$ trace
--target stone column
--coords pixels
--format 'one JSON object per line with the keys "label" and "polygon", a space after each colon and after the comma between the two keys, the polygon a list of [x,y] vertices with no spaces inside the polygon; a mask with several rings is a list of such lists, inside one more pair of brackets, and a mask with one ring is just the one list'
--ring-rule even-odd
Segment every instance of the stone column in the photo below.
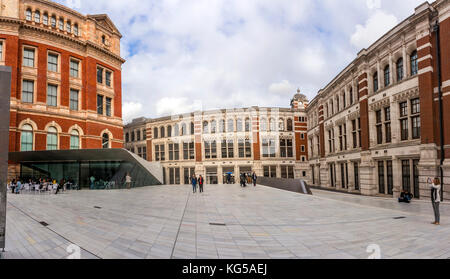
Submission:
{"label": "stone column", "polygon": [[11,82],[11,67],[0,66],[0,97],[2,101],[0,104],[0,112],[2,116],[0,119],[0,146],[2,147],[0,150],[0,217],[0,248],[3,252],[5,247],[6,223],[7,188],[8,163],[9,141],[10,110]]}
{"label": "stone column", "polygon": [[219,166],[221,165],[217,166],[218,183],[218,184],[222,184],[224,183],[223,176],[223,166]]}
{"label": "stone column", "polygon": [[331,183],[329,175],[329,167],[325,159],[321,159],[320,162],[320,186],[326,187],[330,187],[331,185]]}
{"label": "stone column", "polygon": [[407,66],[407,59],[406,48],[405,44],[403,44],[402,49],[403,68],[404,75],[404,79],[405,79],[410,76],[409,75],[409,74],[407,70],[408,69]]}
{"label": "stone column", "polygon": [[372,159],[371,152],[369,151],[362,151],[361,154],[361,161],[360,172],[361,180],[360,178],[361,184],[361,194],[369,196],[376,195],[377,193],[377,181],[375,169],[375,163]]}
{"label": "stone column", "polygon": [[395,70],[393,66],[392,56],[392,52],[390,52],[389,55],[389,67],[390,73],[389,71],[390,84],[393,84],[394,82],[394,74]]}
{"label": "stone column", "polygon": [[393,196],[394,198],[398,198],[399,197],[402,190],[402,175],[401,160],[394,156],[392,159],[393,169]]}
{"label": "stone column", "polygon": [[355,187],[354,172],[354,162],[350,161],[348,161],[348,191],[351,192],[355,191]]}

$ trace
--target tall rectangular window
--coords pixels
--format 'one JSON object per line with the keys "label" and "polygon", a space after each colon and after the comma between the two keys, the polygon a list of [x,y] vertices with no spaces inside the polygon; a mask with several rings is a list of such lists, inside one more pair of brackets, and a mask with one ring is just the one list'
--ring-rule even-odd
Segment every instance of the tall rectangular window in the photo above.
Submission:
{"label": "tall rectangular window", "polygon": [[386,160],[387,178],[388,194],[391,195],[393,194],[393,164],[391,160],[388,160],[387,162]]}
{"label": "tall rectangular window", "polygon": [[78,90],[70,89],[70,110],[77,111],[79,108],[79,92]]}
{"label": "tall rectangular window", "polygon": [[355,186],[355,190],[360,190],[359,173],[359,166],[357,162],[355,162],[354,165],[354,174]]}
{"label": "tall rectangular window", "polygon": [[55,85],[50,85],[49,83],[47,91],[47,104],[48,106],[52,106],[56,107],[57,105],[57,86]]}
{"label": "tall rectangular window", "polygon": [[56,54],[48,54],[48,71],[57,72],[58,72],[58,55]]}
{"label": "tall rectangular window", "polygon": [[385,186],[384,165],[384,161],[379,161],[378,164],[378,174],[379,192],[381,194],[385,194]]}
{"label": "tall rectangular window", "polygon": [[34,87],[34,81],[23,80],[22,87],[22,102],[29,103],[33,103]]}
{"label": "tall rectangular window", "polygon": [[353,144],[353,148],[356,149],[358,145],[357,144],[357,129],[356,120],[352,120],[352,130]]}
{"label": "tall rectangular window", "polygon": [[106,71],[105,74],[105,78],[106,84],[109,88],[111,85],[111,79],[112,73],[110,71]]}
{"label": "tall rectangular window", "polygon": [[412,132],[412,138],[415,139],[419,139],[421,136],[421,127],[420,108],[420,100],[421,99],[417,98],[411,100],[411,112]]}
{"label": "tall rectangular window", "polygon": [[103,69],[99,67],[97,67],[97,82],[101,84],[103,83]]}
{"label": "tall rectangular window", "polygon": [[23,58],[23,66],[30,67],[34,67],[35,51],[34,49],[30,49],[26,48],[24,49]]}
{"label": "tall rectangular window", "polygon": [[410,177],[410,161],[408,160],[402,160],[402,186],[403,190],[410,192],[411,192]]}
{"label": "tall rectangular window", "polygon": [[101,95],[97,95],[97,112],[99,115],[103,115],[103,96]]}
{"label": "tall rectangular window", "polygon": [[0,61],[3,60],[3,43],[4,42],[0,41]]}
{"label": "tall rectangular window", "polygon": [[111,113],[112,99],[107,97],[106,100],[106,116],[110,116],[112,115]]}
{"label": "tall rectangular window", "polygon": [[376,111],[376,122],[377,140],[377,144],[382,144],[383,142],[382,124],[382,112],[383,111],[380,110]]}
{"label": "tall rectangular window", "polygon": [[70,60],[70,76],[76,78],[80,77],[79,76],[79,62],[75,60]]}
{"label": "tall rectangular window", "polygon": [[384,109],[385,113],[385,131],[386,143],[391,143],[392,139],[391,128],[391,122],[390,111],[390,107],[387,107]]}

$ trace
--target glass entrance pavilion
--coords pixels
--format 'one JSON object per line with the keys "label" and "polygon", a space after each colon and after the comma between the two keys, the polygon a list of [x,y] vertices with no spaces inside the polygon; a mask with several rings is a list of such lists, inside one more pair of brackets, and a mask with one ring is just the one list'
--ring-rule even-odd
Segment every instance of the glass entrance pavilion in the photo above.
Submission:
{"label": "glass entrance pavilion", "polygon": [[50,179],[58,181],[63,180],[70,181],[81,188],[98,189],[118,189],[125,188],[125,178],[128,173],[132,179],[132,187],[140,187],[157,185],[161,185],[163,180],[162,173],[162,169],[159,164],[151,163],[124,149],[96,149],[94,150],[72,150],[50,151],[20,152],[9,153],[9,163],[20,164],[20,178],[25,181],[29,180]]}

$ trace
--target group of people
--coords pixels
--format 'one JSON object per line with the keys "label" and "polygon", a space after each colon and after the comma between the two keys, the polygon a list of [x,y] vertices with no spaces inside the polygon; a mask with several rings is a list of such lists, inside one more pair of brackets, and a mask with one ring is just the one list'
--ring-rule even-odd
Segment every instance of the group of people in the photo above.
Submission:
{"label": "group of people", "polygon": [[61,179],[59,183],[55,180],[50,178],[40,178],[37,180],[29,179],[28,181],[18,178],[17,178],[8,183],[12,194],[19,194],[24,189],[27,184],[28,186],[28,190],[38,190],[40,191],[55,190],[55,194],[58,194],[60,190],[65,191],[69,187],[74,186],[74,181],[70,179],[66,180],[67,179]]}
{"label": "group of people", "polygon": [[196,193],[197,191],[197,185],[198,185],[200,193],[203,193],[204,191],[204,178],[200,174],[198,178],[193,174],[191,178],[191,182],[193,189],[193,193]]}
{"label": "group of people", "polygon": [[252,173],[254,174],[249,175],[245,173],[241,173],[240,178],[240,186],[242,187],[246,187],[247,185],[247,183],[252,183],[253,181],[253,185],[256,186],[257,182],[257,178],[258,178],[255,172]]}
{"label": "group of people", "polygon": [[[433,208],[435,219],[435,221],[431,223],[435,225],[440,225],[440,212],[439,208],[441,200],[441,185],[439,177],[434,179],[428,178],[427,182],[431,190],[431,200]],[[414,196],[410,191],[406,190],[402,190],[402,191],[398,200],[401,203],[410,203],[414,197]]]}

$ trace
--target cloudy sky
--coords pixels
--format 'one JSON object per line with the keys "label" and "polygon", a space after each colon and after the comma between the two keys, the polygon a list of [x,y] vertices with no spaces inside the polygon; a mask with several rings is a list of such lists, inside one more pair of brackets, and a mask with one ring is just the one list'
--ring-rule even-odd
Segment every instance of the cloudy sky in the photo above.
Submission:
{"label": "cloudy sky", "polygon": [[94,0],[56,0],[85,14],[107,13],[122,33],[121,54],[127,61],[123,67],[123,107],[125,123],[138,116],[155,117],[206,109],[264,106],[288,107],[291,99],[298,87],[310,99],[349,63],[353,60],[360,49],[367,47],[383,34],[413,13],[415,8],[424,0]]}

